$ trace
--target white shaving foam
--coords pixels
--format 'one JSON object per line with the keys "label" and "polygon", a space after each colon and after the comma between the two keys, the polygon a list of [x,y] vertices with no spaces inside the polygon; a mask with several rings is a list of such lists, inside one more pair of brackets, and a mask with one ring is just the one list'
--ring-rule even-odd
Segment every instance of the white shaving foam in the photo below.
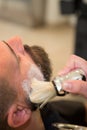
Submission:
{"label": "white shaving foam", "polygon": [[22,86],[23,90],[27,93],[28,97],[32,89],[31,86],[32,79],[35,78],[39,80],[44,80],[43,74],[41,72],[37,66],[33,64],[29,70],[28,69],[27,75],[27,79],[24,79],[22,83]]}

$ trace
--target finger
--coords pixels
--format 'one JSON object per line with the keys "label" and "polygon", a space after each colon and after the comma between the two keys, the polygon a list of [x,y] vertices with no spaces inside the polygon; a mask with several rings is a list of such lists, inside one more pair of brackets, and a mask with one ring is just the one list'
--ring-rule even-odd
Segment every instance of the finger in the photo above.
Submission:
{"label": "finger", "polygon": [[87,61],[82,58],[79,57],[75,55],[72,55],[68,61],[65,66],[62,70],[62,71],[59,72],[58,75],[62,75],[66,74],[71,71],[78,68],[82,69],[86,74],[87,76]]}
{"label": "finger", "polygon": [[75,66],[75,62],[77,62],[75,59],[78,57],[74,55],[71,55],[64,68],[57,74],[62,75],[63,75],[67,73],[76,68]]}
{"label": "finger", "polygon": [[76,94],[80,94],[86,97],[87,99],[87,82],[82,81],[78,80],[73,80],[75,81],[68,81],[63,83],[63,88],[64,90],[69,92],[72,93]]}

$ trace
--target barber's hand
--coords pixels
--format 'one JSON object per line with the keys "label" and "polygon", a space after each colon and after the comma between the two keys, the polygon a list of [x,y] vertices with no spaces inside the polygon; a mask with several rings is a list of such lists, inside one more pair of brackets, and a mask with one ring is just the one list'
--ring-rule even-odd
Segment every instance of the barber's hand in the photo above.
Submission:
{"label": "barber's hand", "polygon": [[[86,80],[87,80],[87,61],[82,58],[79,57],[75,55],[72,55],[68,61],[66,65],[62,71],[58,73],[60,74],[58,75],[63,75],[68,73],[73,70],[76,69],[80,68],[81,69],[85,72]],[[65,81],[63,84],[63,88],[64,90],[72,93],[84,95],[87,99],[87,81],[76,80],[70,81],[72,80],[68,80],[69,81]]]}

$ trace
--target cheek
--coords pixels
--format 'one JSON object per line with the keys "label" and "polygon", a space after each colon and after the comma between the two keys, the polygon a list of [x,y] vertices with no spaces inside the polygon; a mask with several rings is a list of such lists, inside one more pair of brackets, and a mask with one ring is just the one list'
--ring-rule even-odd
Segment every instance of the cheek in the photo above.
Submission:
{"label": "cheek", "polygon": [[38,67],[33,64],[30,68],[30,70],[28,72],[28,79],[30,79],[30,81],[34,78],[38,79],[39,80],[44,80],[44,77],[42,73]]}
{"label": "cheek", "polygon": [[28,96],[31,90],[30,84],[29,80],[25,79],[26,80],[23,80],[22,84],[22,88],[24,91],[24,93],[25,91]]}
{"label": "cheek", "polygon": [[23,90],[27,93],[28,96],[31,90],[31,83],[33,78],[35,78],[39,80],[44,80],[43,76],[40,70],[33,64],[30,68],[27,73],[27,78],[22,81],[22,86]]}
{"label": "cheek", "polygon": [[[8,79],[12,83],[14,81],[15,82],[15,80],[17,80],[19,76],[19,68],[17,64],[14,64],[14,62],[9,62],[8,61],[5,63],[5,66],[3,65],[3,67],[1,67],[1,69],[0,69],[0,76],[2,76],[5,77],[6,76],[6,79]],[[1,65],[0,66],[1,66]]]}
{"label": "cheek", "polygon": [[[19,86],[19,84],[21,80],[20,68],[19,64],[15,58],[8,64],[9,67],[8,72],[8,74],[7,74],[11,83],[13,83],[13,85],[18,86]],[[10,64],[11,65],[9,65],[9,64]]]}

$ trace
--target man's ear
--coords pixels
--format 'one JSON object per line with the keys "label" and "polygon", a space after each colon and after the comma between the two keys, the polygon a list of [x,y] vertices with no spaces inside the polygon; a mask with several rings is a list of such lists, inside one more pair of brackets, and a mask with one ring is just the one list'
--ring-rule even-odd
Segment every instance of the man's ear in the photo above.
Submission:
{"label": "man's ear", "polygon": [[15,105],[11,106],[11,108],[9,109],[8,116],[8,124],[9,126],[14,128],[24,125],[31,117],[31,112],[32,114],[31,110],[20,105]]}

